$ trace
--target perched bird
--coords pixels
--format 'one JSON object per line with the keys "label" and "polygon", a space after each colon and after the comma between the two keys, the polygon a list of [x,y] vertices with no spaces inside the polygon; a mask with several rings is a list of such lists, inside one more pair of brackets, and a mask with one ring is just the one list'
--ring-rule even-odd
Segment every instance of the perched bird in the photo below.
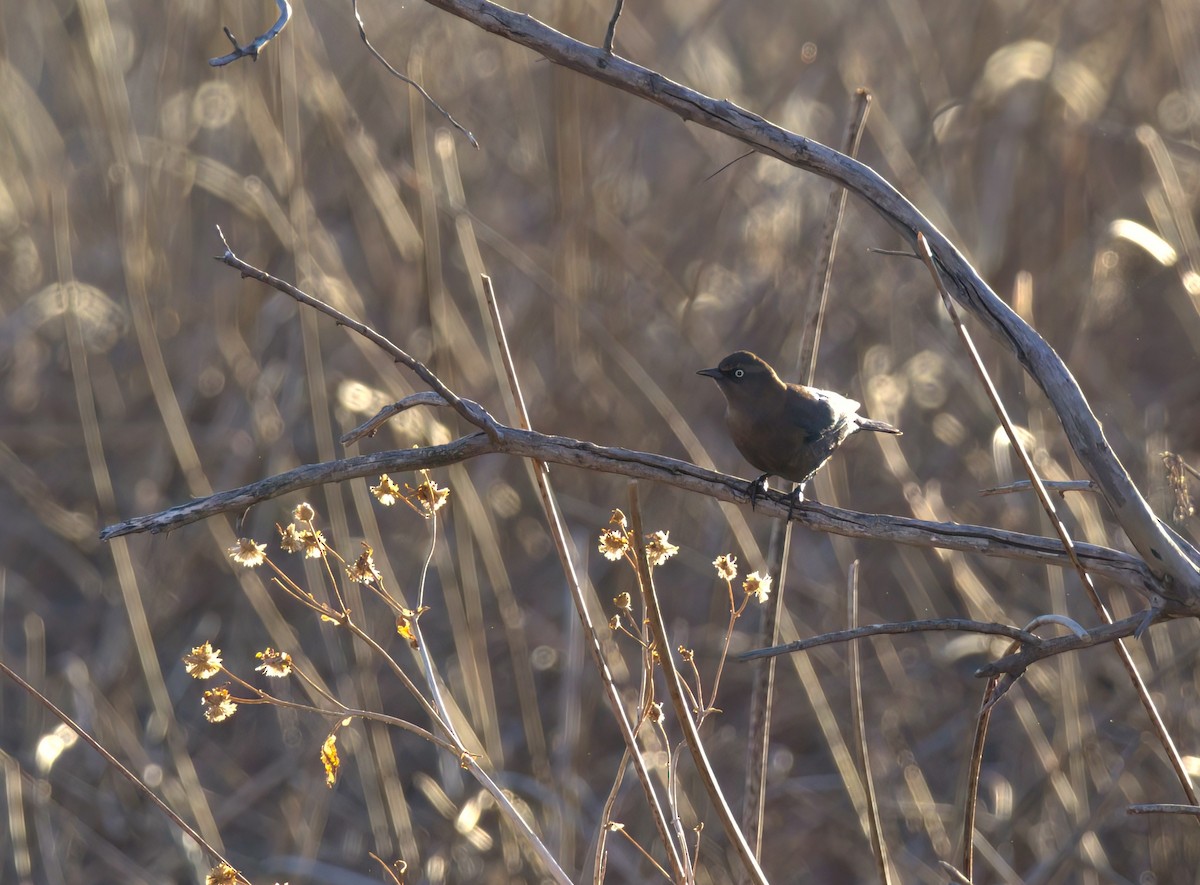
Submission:
{"label": "perched bird", "polygon": [[782,381],[770,365],[752,352],[738,351],[724,358],[717,367],[700,370],[698,374],[713,378],[727,401],[726,424],[735,446],[751,465],[764,472],[750,487],[752,507],[758,495],[766,491],[768,478],[773,475],[799,483],[791,504],[801,501],[804,485],[850,435],[862,429],[898,435],[903,432],[888,423],[865,418],[858,414],[859,403],[837,393]]}

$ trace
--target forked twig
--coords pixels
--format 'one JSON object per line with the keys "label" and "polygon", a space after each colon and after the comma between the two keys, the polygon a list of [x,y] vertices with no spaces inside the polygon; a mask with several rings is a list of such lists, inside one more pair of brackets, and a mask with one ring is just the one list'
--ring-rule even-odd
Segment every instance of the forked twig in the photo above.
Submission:
{"label": "forked twig", "polygon": [[210,59],[208,63],[214,67],[223,66],[243,57],[251,57],[255,62],[263,48],[280,33],[290,20],[292,13],[292,9],[288,0],[275,0],[281,14],[269,30],[247,44],[240,45],[235,36],[227,26],[223,28],[224,34],[233,46],[234,51],[224,56]]}

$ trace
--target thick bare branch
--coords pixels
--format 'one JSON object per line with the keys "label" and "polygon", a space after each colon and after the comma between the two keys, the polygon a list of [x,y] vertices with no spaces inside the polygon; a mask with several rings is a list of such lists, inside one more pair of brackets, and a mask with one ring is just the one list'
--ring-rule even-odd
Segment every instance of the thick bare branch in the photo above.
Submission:
{"label": "thick bare branch", "polygon": [[[740,505],[749,503],[747,480],[705,469],[684,461],[653,454],[513,428],[496,423],[497,443],[480,432],[444,445],[376,453],[305,466],[238,488],[199,498],[155,514],[137,517],[102,530],[102,541],[134,533],[168,531],[222,513],[242,513],[254,505],[291,492],[327,483],[394,472],[442,467],[487,454],[503,453],[657,482]],[[807,502],[794,509],[794,521],[809,529],[853,537],[1070,567],[1059,540],[980,526],[937,522],[859,512]],[[1149,596],[1156,584],[1144,562],[1129,554],[1096,545],[1078,544],[1076,549],[1089,570]],[[757,501],[759,513],[786,519],[790,504],[786,496],[773,492]]]}

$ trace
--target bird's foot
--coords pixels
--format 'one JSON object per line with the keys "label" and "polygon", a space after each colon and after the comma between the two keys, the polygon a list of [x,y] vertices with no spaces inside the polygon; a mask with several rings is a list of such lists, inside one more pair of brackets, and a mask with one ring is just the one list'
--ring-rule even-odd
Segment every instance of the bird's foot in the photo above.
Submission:
{"label": "bird's foot", "polygon": [[805,501],[804,493],[805,483],[799,483],[788,496],[789,506],[788,511],[787,522],[791,521],[794,515],[796,507]]}
{"label": "bird's foot", "polygon": [[749,500],[753,511],[759,498],[765,495],[769,492],[768,480],[770,475],[769,473],[764,473],[749,484],[748,489]]}

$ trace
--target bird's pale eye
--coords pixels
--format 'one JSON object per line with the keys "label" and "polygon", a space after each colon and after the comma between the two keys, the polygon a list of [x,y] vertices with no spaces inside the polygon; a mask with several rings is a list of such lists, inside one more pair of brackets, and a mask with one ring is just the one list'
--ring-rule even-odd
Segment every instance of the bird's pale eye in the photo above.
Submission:
{"label": "bird's pale eye", "polygon": [[736,378],[741,378],[745,375],[744,369],[738,368],[733,373]]}

